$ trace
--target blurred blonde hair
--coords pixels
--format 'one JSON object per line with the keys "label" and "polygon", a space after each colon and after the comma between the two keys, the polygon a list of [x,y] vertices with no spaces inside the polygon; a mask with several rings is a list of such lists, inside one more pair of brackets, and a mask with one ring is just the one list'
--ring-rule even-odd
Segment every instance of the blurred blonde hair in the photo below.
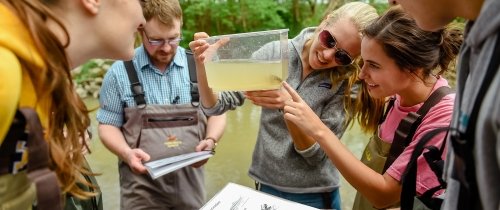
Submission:
{"label": "blurred blonde hair", "polygon": [[[366,3],[360,2],[351,2],[345,4],[338,8],[328,13],[324,20],[322,21],[321,25],[331,25],[342,19],[347,19],[352,23],[353,23],[358,30],[360,39],[362,35],[362,31],[370,24],[379,17],[378,13],[374,7]],[[345,80],[347,84],[344,91],[344,109],[346,114],[345,117],[345,126],[347,126],[354,121],[353,120],[356,110],[355,104],[356,94],[353,90],[360,88],[356,85],[360,69],[359,64],[360,56],[354,58],[353,64],[345,66],[340,66],[336,67],[335,71],[331,71],[330,77],[333,85]],[[315,32],[315,38],[322,28],[318,27]]]}

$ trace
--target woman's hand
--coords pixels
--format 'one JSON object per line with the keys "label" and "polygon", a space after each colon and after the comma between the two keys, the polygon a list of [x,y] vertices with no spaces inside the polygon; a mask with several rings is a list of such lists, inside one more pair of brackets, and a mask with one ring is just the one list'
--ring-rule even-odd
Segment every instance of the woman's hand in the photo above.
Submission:
{"label": "woman's hand", "polygon": [[299,128],[307,135],[312,137],[312,138],[316,139],[315,133],[322,129],[326,127],[324,124],[316,114],[303,100],[299,95],[290,85],[283,81],[283,87],[291,97],[291,99],[285,102],[284,111],[284,118],[289,121],[292,122]]}
{"label": "woman's hand", "polygon": [[193,53],[196,60],[194,61],[203,63],[206,59],[210,59],[214,56],[217,49],[226,44],[229,40],[229,38],[222,38],[213,44],[210,45],[205,39],[209,37],[208,33],[202,32],[198,32],[194,34],[194,41],[189,42],[189,46]]}
{"label": "woman's hand", "polygon": [[278,90],[273,90],[251,91],[246,91],[245,93],[245,97],[250,100],[251,100],[253,104],[264,107],[270,109],[283,109],[287,100],[291,100],[291,96],[290,95],[286,90],[282,89],[276,89]]}
{"label": "woman's hand", "polygon": [[195,61],[198,62],[203,63],[203,62],[205,58],[204,52],[209,48],[209,44],[204,39],[209,37],[209,35],[207,33],[203,32],[198,32],[194,34],[194,40],[189,43],[189,46],[194,55]]}

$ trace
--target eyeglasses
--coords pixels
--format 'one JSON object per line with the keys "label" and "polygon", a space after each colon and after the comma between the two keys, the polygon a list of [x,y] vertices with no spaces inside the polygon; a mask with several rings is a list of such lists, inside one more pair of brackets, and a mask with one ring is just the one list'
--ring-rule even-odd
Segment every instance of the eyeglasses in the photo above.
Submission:
{"label": "eyeglasses", "polygon": [[148,42],[151,46],[162,46],[166,43],[167,43],[172,46],[178,46],[182,38],[178,37],[179,38],[167,39],[150,39],[145,30],[143,29],[140,30],[144,33],[144,34]]}
{"label": "eyeglasses", "polygon": [[334,48],[336,51],[334,57],[335,55],[335,60],[338,64],[343,65],[349,65],[353,63],[353,59],[352,58],[346,50],[340,49],[336,47],[337,43],[338,43],[334,36],[328,31],[324,30],[320,32],[319,36],[319,40],[322,46],[326,48]]}

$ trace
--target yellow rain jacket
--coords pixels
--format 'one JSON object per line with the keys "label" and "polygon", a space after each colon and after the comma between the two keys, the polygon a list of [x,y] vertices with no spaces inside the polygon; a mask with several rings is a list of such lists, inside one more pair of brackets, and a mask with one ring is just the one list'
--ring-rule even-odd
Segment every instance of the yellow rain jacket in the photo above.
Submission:
{"label": "yellow rain jacket", "polygon": [[[39,104],[48,104],[47,101],[38,101],[34,87],[30,78],[26,70],[23,66],[24,62],[40,69],[40,74],[46,70],[46,64],[37,50],[28,30],[18,17],[8,8],[4,5],[0,3],[0,103],[0,145],[2,144],[11,124],[18,107],[31,107],[35,108],[40,118],[43,127],[47,129],[48,121],[48,107]],[[0,209],[30,209],[32,203],[35,198],[35,187],[28,179],[25,171],[12,175],[14,174],[5,174],[0,176],[0,195]],[[27,152],[24,153],[20,166],[27,164]]]}

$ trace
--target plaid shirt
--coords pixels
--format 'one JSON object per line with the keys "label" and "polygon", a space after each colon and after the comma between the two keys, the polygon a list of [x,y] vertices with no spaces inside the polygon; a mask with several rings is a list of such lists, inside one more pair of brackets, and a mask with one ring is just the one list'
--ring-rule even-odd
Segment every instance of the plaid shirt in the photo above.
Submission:
{"label": "plaid shirt", "polygon": [[[187,58],[183,47],[178,47],[173,60],[166,71],[162,73],[161,71],[151,64],[150,59],[142,45],[135,50],[133,62],[135,68],[140,82],[143,87],[145,94],[145,99],[147,104],[159,104],[163,105],[174,104],[182,104],[191,103],[189,70],[188,72]],[[131,89],[130,83],[123,61],[116,61],[110,68],[106,74],[103,81],[100,93],[100,108],[97,113],[97,120],[101,123],[121,127],[124,123],[123,117],[125,107],[134,107],[136,106]]]}

